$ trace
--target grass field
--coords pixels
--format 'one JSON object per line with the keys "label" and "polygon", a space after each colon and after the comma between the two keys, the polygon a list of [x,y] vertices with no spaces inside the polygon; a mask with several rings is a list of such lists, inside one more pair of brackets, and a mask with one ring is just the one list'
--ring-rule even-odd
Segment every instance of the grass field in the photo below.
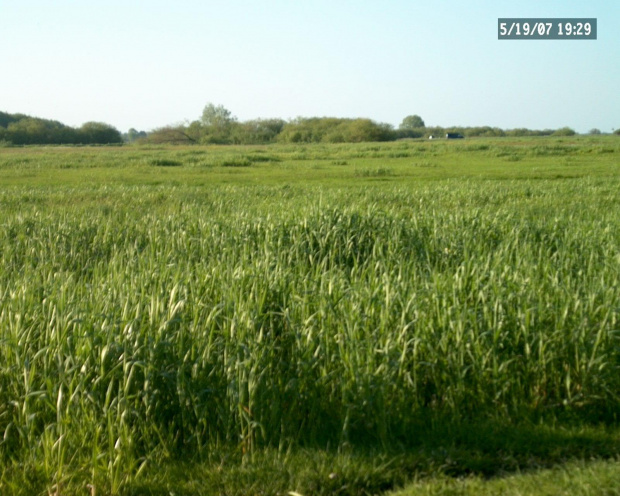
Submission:
{"label": "grass field", "polygon": [[198,147],[0,148],[0,492],[4,494],[288,494],[377,494],[410,484],[402,494],[504,494],[560,493],[573,484],[584,494],[620,493],[620,321],[620,138],[605,136],[299,146]]}

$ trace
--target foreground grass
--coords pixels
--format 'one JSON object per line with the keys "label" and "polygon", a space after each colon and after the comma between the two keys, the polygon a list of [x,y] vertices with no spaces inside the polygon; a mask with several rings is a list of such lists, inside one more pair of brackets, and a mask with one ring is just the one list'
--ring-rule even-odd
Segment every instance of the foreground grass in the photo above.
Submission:
{"label": "foreground grass", "polygon": [[579,140],[482,141],[434,146],[419,142],[306,147],[125,149],[10,149],[1,151],[0,228],[0,489],[8,494],[83,494],[89,484],[103,494],[284,494],[376,494],[419,477],[490,477],[578,460],[612,459],[620,454],[616,414],[620,409],[620,337],[618,325],[620,275],[619,152],[616,140]]}
{"label": "foreground grass", "polygon": [[50,484],[40,466],[13,465],[5,467],[1,475],[3,494],[43,494],[57,491],[63,494],[84,494],[93,490],[98,494],[120,493],[130,495],[245,495],[249,494],[280,495],[295,493],[305,495],[369,495],[392,491],[396,494],[540,494],[563,494],[571,485],[576,489],[565,494],[619,494],[620,463],[610,453],[618,451],[620,437],[617,432],[599,428],[551,428],[543,426],[505,426],[489,423],[463,425],[437,429],[428,426],[415,447],[383,449],[356,447],[343,447],[337,450],[298,448],[286,450],[262,449],[250,456],[234,451],[213,450],[206,459],[145,464],[137,475],[123,473],[124,479],[121,489],[116,491],[111,480],[103,476],[95,477],[84,467],[58,486]]}
{"label": "foreground grass", "polygon": [[620,494],[620,460],[610,461],[573,462],[554,468],[528,473],[519,474],[491,480],[485,480],[478,478],[457,479],[445,477],[432,478],[411,484],[405,489],[389,493],[393,496],[458,496],[492,496],[555,496],[560,495],[583,496],[614,496]]}

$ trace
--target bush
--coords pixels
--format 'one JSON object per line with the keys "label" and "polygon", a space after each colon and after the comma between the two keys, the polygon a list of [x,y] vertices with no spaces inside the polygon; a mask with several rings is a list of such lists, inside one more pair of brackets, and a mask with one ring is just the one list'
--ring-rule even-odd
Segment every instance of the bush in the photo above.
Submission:
{"label": "bush", "polygon": [[247,167],[251,165],[250,159],[244,156],[234,157],[224,159],[218,164],[224,167]]}
{"label": "bush", "polygon": [[180,161],[167,159],[151,159],[148,163],[153,166],[166,166],[164,167],[173,166],[181,166],[182,164]]}
{"label": "bush", "polygon": [[123,142],[119,130],[107,124],[94,122],[85,123],[81,128],[77,129],[65,125],[57,121],[32,117],[21,114],[14,114],[0,113],[0,139],[16,145],[55,144],[115,144]]}
{"label": "bush", "polygon": [[552,133],[552,136],[574,136],[576,133],[572,128],[568,127],[565,127],[558,129]]}
{"label": "bush", "polygon": [[322,118],[299,118],[286,124],[278,136],[278,141],[292,143],[312,143],[325,142],[329,143],[356,142],[387,141],[395,139],[396,135],[389,124],[377,123],[369,119],[351,119],[324,117]]}

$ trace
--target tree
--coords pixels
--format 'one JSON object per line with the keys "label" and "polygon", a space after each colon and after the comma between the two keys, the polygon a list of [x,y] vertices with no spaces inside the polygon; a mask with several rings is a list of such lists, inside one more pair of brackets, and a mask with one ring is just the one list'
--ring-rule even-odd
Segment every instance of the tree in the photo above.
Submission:
{"label": "tree", "polygon": [[416,115],[410,115],[405,117],[401,123],[398,129],[404,130],[411,129],[411,130],[415,129],[424,128],[425,124],[423,120],[420,116]]}
{"label": "tree", "polygon": [[617,129],[614,131],[612,132],[616,135],[620,135],[620,128],[618,129]]}
{"label": "tree", "polygon": [[347,122],[344,128],[344,141],[350,142],[389,141],[392,137],[392,126],[388,124],[377,123],[369,119],[360,118]]}
{"label": "tree", "polygon": [[150,132],[145,140],[146,142],[156,144],[193,144],[197,143],[197,137],[193,135],[190,129],[183,125],[177,125],[175,126],[165,126],[154,130]]}
{"label": "tree", "polygon": [[221,105],[216,106],[210,102],[204,107],[202,115],[202,121],[203,125],[208,126],[212,126],[219,127],[227,125],[236,120],[232,115],[230,111]]}
{"label": "tree", "polygon": [[327,117],[298,118],[287,123],[283,127],[281,131],[277,136],[277,140],[281,142],[304,143],[310,143],[327,142],[331,143],[377,141],[387,141],[397,138],[390,124],[377,123],[369,119],[358,118],[354,119]]}
{"label": "tree", "polygon": [[78,131],[80,142],[84,144],[101,144],[122,143],[122,138],[120,132],[112,126],[105,123],[97,122],[87,122],[80,127]]}
{"label": "tree", "polygon": [[75,130],[57,121],[24,116],[18,120],[13,120],[8,126],[5,133],[6,140],[18,145],[27,144],[50,144],[73,143],[75,140]]}
{"label": "tree", "polygon": [[232,141],[236,144],[256,144],[273,142],[282,130],[286,122],[281,119],[257,119],[236,124],[231,135]]}
{"label": "tree", "polygon": [[127,133],[123,135],[123,137],[126,141],[131,142],[137,141],[137,140],[146,138],[148,134],[144,131],[138,131],[134,128],[130,128]]}
{"label": "tree", "polygon": [[600,129],[596,128],[592,128],[589,132],[589,134],[594,135],[600,135],[601,133]]}
{"label": "tree", "polygon": [[9,114],[5,112],[0,112],[0,127],[2,127],[6,128],[10,124],[13,122],[16,122],[24,118],[28,118],[29,117],[22,114]]}
{"label": "tree", "polygon": [[48,127],[43,119],[33,118],[29,117],[10,123],[7,128],[7,138],[14,144],[20,145],[29,144],[44,144],[49,143],[48,132]]}
{"label": "tree", "polygon": [[209,103],[204,107],[201,120],[204,132],[203,137],[203,141],[209,143],[229,143],[231,140],[231,132],[236,122],[236,118],[232,116],[230,111],[221,105],[216,105]]}

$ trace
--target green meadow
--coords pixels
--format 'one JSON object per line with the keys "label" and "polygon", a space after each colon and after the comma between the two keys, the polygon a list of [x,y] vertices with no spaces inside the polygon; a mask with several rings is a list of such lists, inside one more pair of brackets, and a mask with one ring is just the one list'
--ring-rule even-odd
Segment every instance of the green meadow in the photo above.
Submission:
{"label": "green meadow", "polygon": [[204,495],[533,494],[620,494],[620,139],[616,136],[426,140],[327,145],[54,147],[0,148],[0,493],[22,495]]}

